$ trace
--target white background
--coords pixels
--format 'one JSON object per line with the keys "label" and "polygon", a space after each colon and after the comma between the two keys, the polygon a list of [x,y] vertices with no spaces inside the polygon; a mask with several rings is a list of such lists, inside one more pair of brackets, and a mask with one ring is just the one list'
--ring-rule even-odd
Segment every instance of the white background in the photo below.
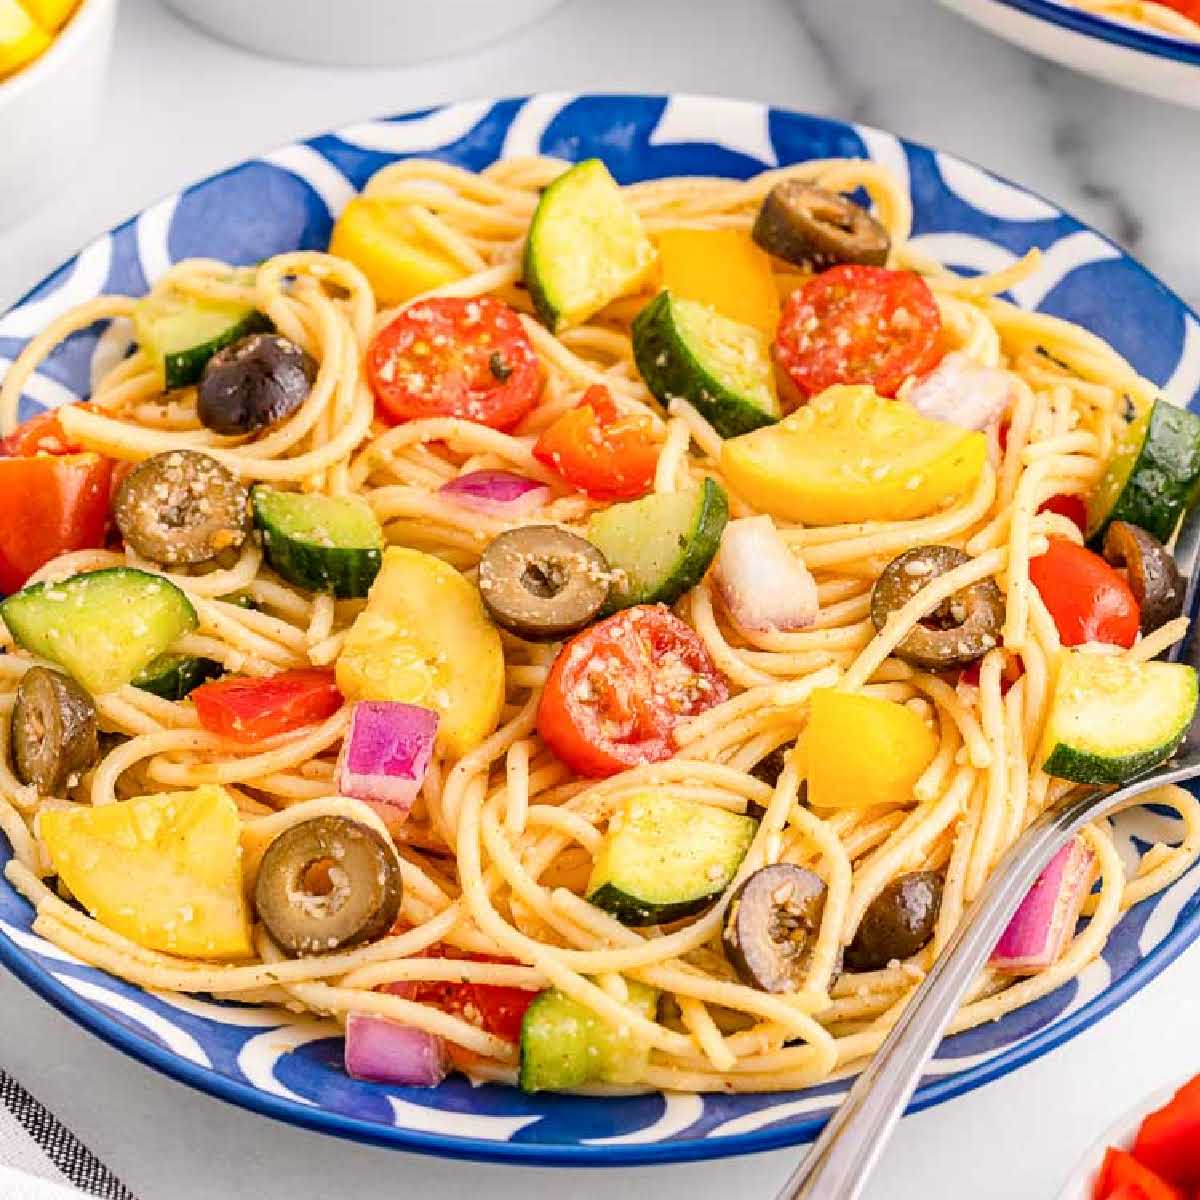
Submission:
{"label": "white background", "polygon": [[[336,70],[271,62],[210,41],[149,0],[123,0],[110,92],[97,145],[63,198],[17,229],[0,231],[0,309],[92,236],[187,182],[297,135],[443,100],[548,89],[689,90],[741,96],[873,123],[963,154],[1040,190],[1136,249],[1170,283],[1190,298],[1200,297],[1200,242],[1193,228],[1200,182],[1200,117],[1105,88],[1003,47],[925,0],[653,0],[571,0],[547,20],[498,46],[465,58],[402,70]],[[540,1194],[595,1200],[771,1199],[792,1167],[795,1151],[689,1166],[602,1172],[533,1170],[445,1162],[335,1142],[227,1107],[155,1075],[80,1031],[7,976],[0,976],[0,1062],[66,1120],[146,1200],[372,1200],[418,1194],[444,1200],[521,1200]],[[903,1122],[870,1192],[871,1200],[1010,1200],[1053,1196],[1073,1161],[1106,1124],[1146,1093],[1200,1067],[1200,952],[1192,952],[1104,1022],[1038,1062],[973,1094]]]}

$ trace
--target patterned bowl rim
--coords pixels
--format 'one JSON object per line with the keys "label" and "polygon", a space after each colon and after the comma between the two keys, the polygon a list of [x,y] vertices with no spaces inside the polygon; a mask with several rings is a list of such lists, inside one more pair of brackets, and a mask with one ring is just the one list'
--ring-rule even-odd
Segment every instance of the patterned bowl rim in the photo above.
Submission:
{"label": "patterned bowl rim", "polygon": [[1147,29],[1074,7],[1066,0],[991,0],[996,3],[1083,35],[1096,38],[1120,47],[1156,57],[1169,59],[1183,64],[1200,67],[1200,42],[1194,41]]}
{"label": "patterned bowl rim", "polygon": [[[0,964],[67,1017],[122,1053],[185,1085],[252,1112],[295,1126],[360,1143],[453,1159],[531,1166],[592,1167],[658,1165],[723,1158],[796,1146],[811,1140],[825,1123],[828,1114],[805,1112],[746,1132],[659,1142],[609,1144],[570,1143],[557,1145],[454,1136],[349,1116],[270,1093],[188,1060],[120,1022],[58,980],[0,928]],[[1169,933],[1127,971],[1086,1002],[984,1060],[923,1082],[906,1111],[913,1114],[966,1094],[1046,1054],[1100,1021],[1160,974],[1200,936],[1200,906],[1189,917],[1177,916]],[[662,101],[676,104],[760,109],[863,135],[895,139],[900,147],[950,159],[1041,203],[1112,249],[1114,257],[1143,277],[1180,313],[1200,328],[1200,314],[1116,243],[1032,189],[1016,183],[960,155],[944,154],[927,144],[856,123],[775,105],[698,93],[582,92],[548,93],[463,99],[368,119],[372,122],[414,119],[459,108],[481,109],[554,97],[566,101]],[[180,191],[219,180],[247,164],[362,125],[357,123],[303,137],[240,160],[184,186]],[[94,242],[89,242],[75,255],[63,261],[1,314],[19,309]],[[1038,0],[997,0],[1018,7],[1058,8]],[[99,236],[112,236],[135,225],[138,213]],[[142,214],[171,197],[167,195],[143,207]]]}

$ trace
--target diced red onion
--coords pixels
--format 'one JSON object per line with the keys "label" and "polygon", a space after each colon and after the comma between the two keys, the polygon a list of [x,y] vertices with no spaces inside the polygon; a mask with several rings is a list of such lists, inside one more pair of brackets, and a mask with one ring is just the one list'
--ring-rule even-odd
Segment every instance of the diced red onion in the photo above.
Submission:
{"label": "diced red onion", "polygon": [[1049,967],[1059,958],[1072,935],[1092,885],[1094,853],[1082,839],[1075,838],[1056,855],[1025,898],[996,946],[990,961],[993,968],[1007,974],[1031,974]]}
{"label": "diced red onion", "polygon": [[399,702],[383,701],[362,701],[353,705],[350,723],[337,764],[335,780],[340,794],[388,807],[402,819],[406,817],[425,777],[432,756],[438,725],[438,714],[428,709]]}
{"label": "diced red onion", "polygon": [[353,1079],[415,1087],[435,1087],[446,1077],[449,1067],[445,1044],[441,1037],[391,1020],[366,1014],[351,1013],[347,1021],[344,1056],[345,1070]]}
{"label": "diced red onion", "polygon": [[937,368],[914,386],[908,394],[907,401],[924,416],[969,430],[982,431],[998,422],[1010,405],[1010,380],[1004,371],[977,363],[961,352],[955,351],[945,356]]}
{"label": "diced red onion", "polygon": [[790,551],[768,515],[732,520],[725,528],[714,564],[714,581],[719,594],[736,624],[747,631],[778,632],[802,629],[815,622],[819,608],[817,588],[814,579],[800,558]]}
{"label": "diced red onion", "polygon": [[480,470],[460,476],[442,486],[438,493],[472,510],[496,516],[517,517],[529,515],[545,504],[549,498],[550,490],[547,485],[507,471],[499,470]]}

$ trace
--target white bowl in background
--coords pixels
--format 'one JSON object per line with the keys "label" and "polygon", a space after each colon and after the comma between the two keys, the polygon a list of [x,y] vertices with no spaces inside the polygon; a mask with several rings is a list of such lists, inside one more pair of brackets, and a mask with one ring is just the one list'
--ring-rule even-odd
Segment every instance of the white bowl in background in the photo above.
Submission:
{"label": "white bowl in background", "polygon": [[164,0],[175,12],[217,37],[273,57],[328,64],[380,65],[413,63],[460,53],[486,44],[544,15],[562,0]]}
{"label": "white bowl in background", "polygon": [[0,84],[0,232],[32,214],[77,175],[82,158],[89,154],[103,96],[118,0],[81,0],[80,6],[51,45],[39,58]]}

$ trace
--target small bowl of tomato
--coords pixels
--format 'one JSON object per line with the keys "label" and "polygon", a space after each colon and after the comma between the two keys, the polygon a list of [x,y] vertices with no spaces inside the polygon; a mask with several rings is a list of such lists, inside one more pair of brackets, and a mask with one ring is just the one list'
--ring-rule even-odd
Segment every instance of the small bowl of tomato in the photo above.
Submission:
{"label": "small bowl of tomato", "polygon": [[1200,1075],[1185,1083],[1173,1085],[1153,1094],[1111,1126],[1086,1153],[1059,1194],[1059,1200],[1192,1200],[1200,1195]]}

